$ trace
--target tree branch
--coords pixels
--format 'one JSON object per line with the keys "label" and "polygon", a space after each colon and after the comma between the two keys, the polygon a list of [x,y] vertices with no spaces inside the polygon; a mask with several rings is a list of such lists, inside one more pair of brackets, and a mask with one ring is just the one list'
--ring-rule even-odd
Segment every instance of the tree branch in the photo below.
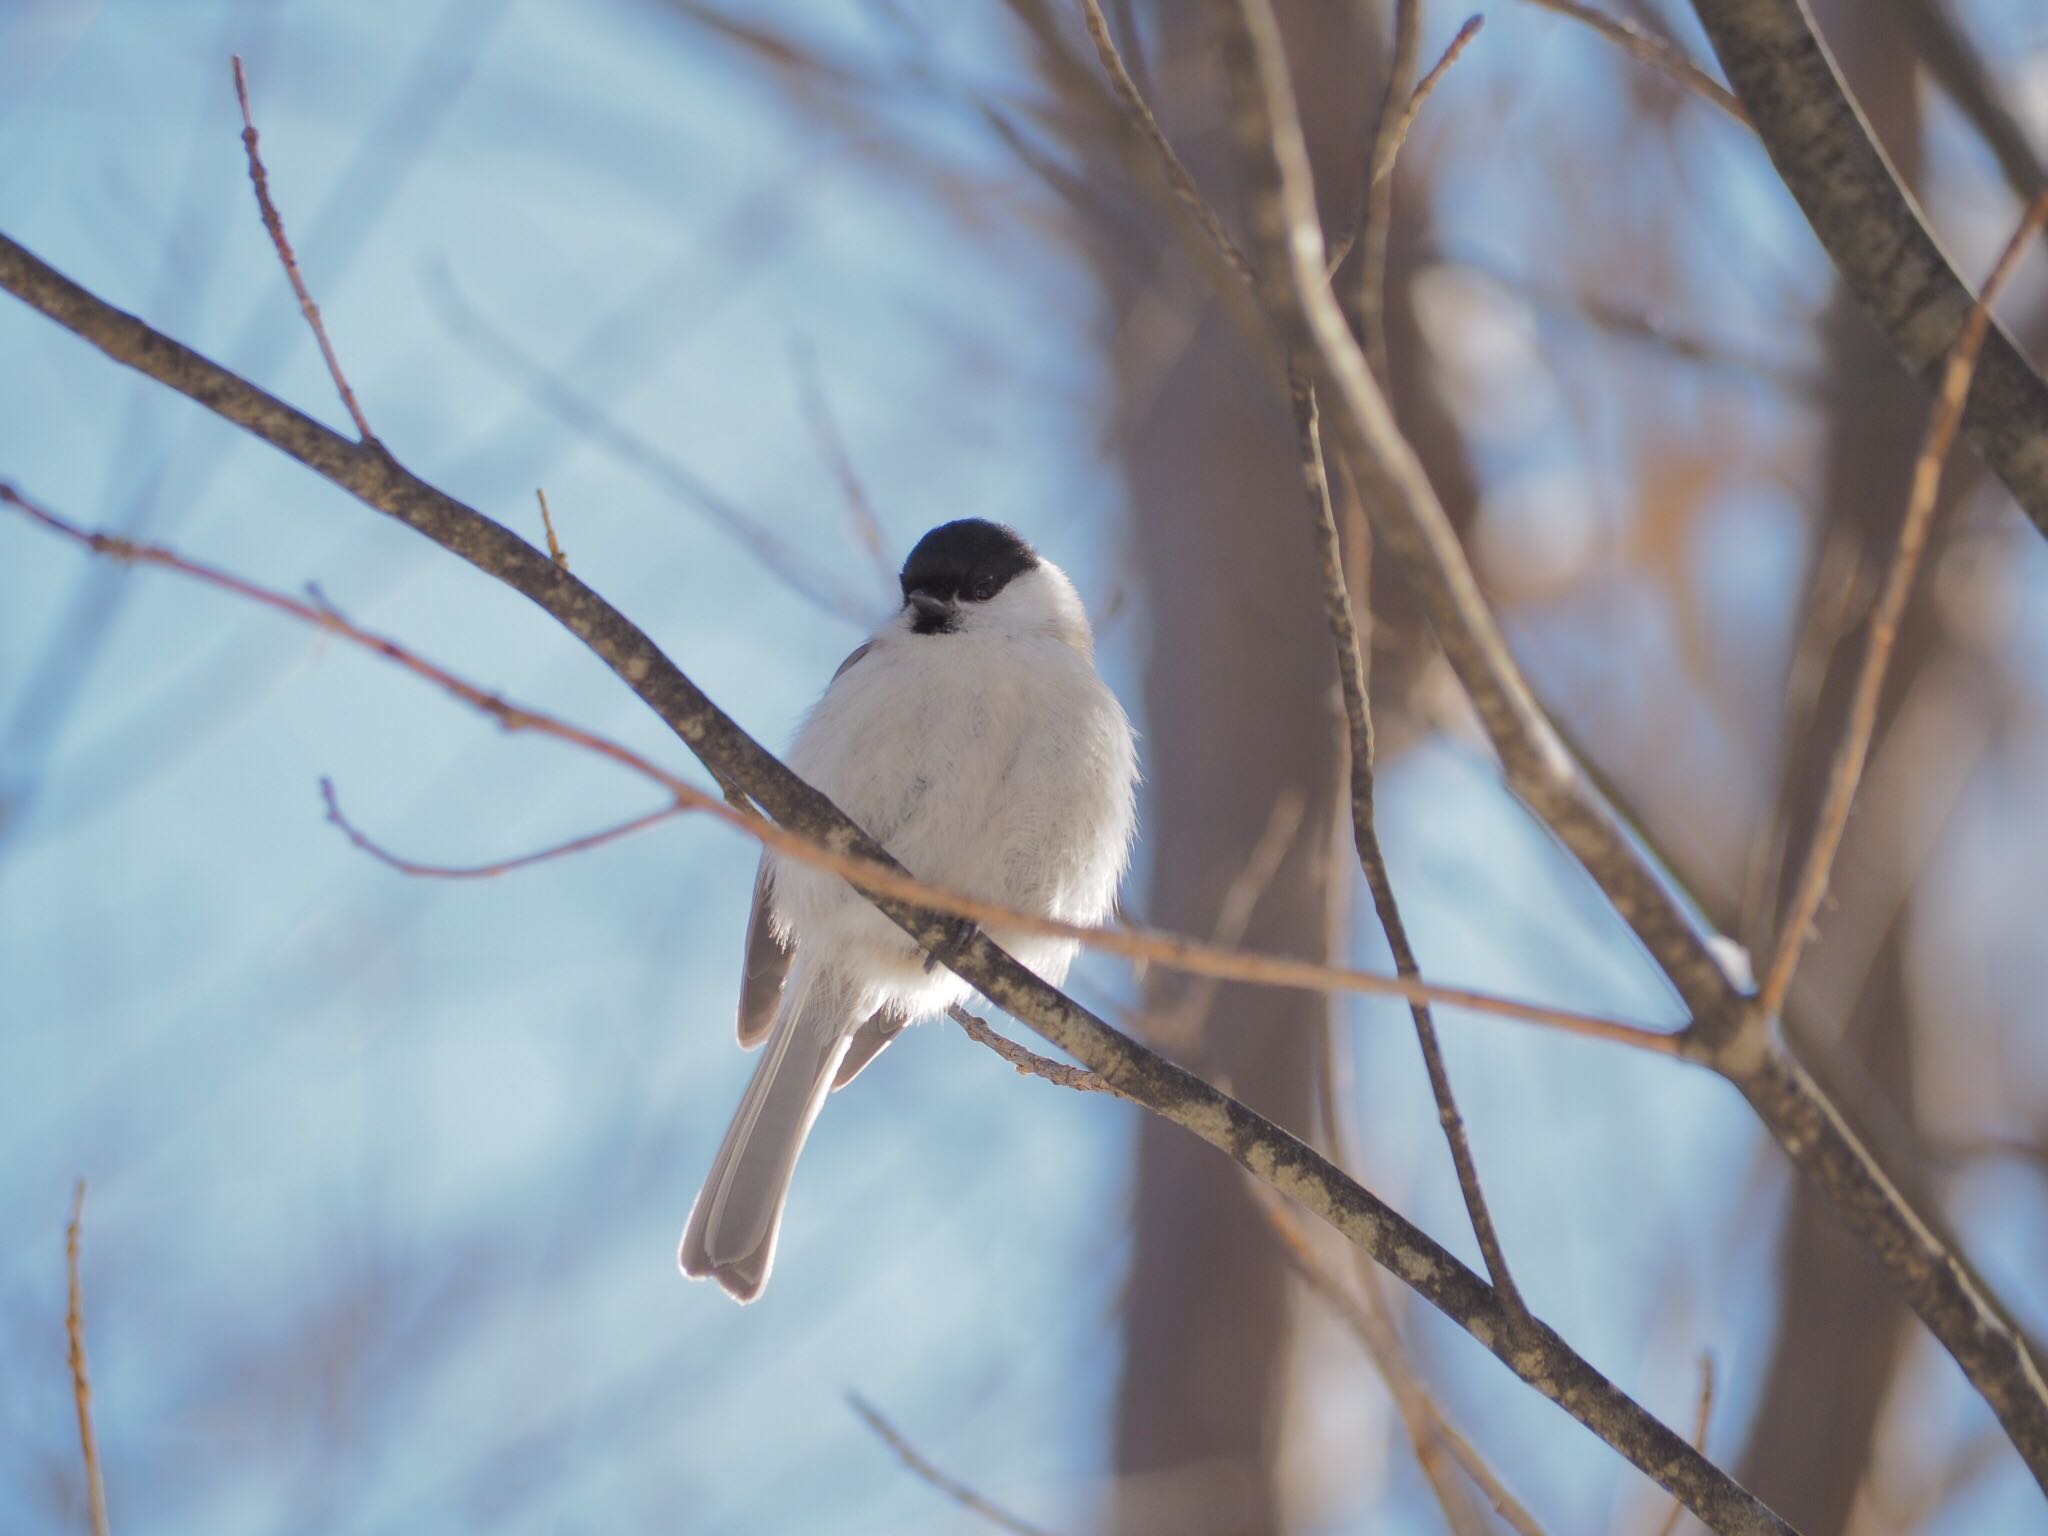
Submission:
{"label": "tree branch", "polygon": [[1737,1086],[1795,1162],[1820,1186],[1995,1412],[2036,1478],[2048,1488],[2048,1385],[2009,1315],[1939,1235],[1939,1223],[1918,1211],[1877,1155],[1792,1053],[1771,1016],[1750,1005],[1705,937],[1629,838],[1540,709],[1502,640],[1452,527],[1322,280],[1324,256],[1315,196],[1276,21],[1266,0],[1214,0],[1224,28],[1225,65],[1237,105],[1235,128],[1252,205],[1252,255],[1284,344],[1311,362],[1346,464],[1404,570],[1503,764],[1510,786],[1591,874],[1694,1014],[1685,1034],[1702,1059]]}
{"label": "tree branch", "polygon": [[[1519,1326],[1485,1280],[1299,1139],[1119,1032],[1025,969],[979,932],[961,946],[954,925],[911,902],[876,894],[874,904],[929,952],[945,952],[950,966],[986,997],[1148,1108],[1184,1127],[1262,1181],[1337,1228],[1465,1330],[1527,1383],[1580,1421],[1720,1533],[1787,1533],[1786,1523],[1606,1378],[1539,1320]],[[883,849],[724,715],[636,626],[580,581],[491,520],[410,474],[388,456],[349,441],[79,287],[5,236],[0,236],[0,285],[120,361],[186,394],[534,601],[605,661],[723,782],[737,786],[785,826],[823,849],[897,868]]]}
{"label": "tree branch", "polygon": [[[1694,9],[1777,169],[1854,297],[1911,372],[1927,379],[1953,348],[1974,302],[1861,117],[1801,0],[1693,0]],[[1992,326],[1963,418],[1963,436],[1996,473],[2037,528],[2048,536],[2048,385],[2000,326]]]}
{"label": "tree branch", "polygon": [[[1305,488],[1315,532],[1317,563],[1348,730],[1350,807],[1355,851],[1398,973],[1405,977],[1419,975],[1419,967],[1402,918],[1376,828],[1375,744],[1363,649],[1353,609],[1321,441],[1315,393],[1303,382],[1295,387],[1293,403]],[[1492,1284],[1512,1312],[1527,1311],[1515,1284],[1486,1199],[1428,1004],[1412,1003],[1411,1012],[1419,1046],[1466,1210]]]}

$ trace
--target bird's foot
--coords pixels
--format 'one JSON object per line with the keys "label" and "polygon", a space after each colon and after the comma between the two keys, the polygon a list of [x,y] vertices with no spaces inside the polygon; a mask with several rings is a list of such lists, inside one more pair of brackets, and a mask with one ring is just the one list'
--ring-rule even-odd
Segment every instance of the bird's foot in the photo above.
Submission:
{"label": "bird's foot", "polygon": [[952,963],[964,953],[980,930],[972,920],[957,916],[944,916],[939,919],[945,931],[945,937],[927,955],[924,966],[925,973],[929,974],[942,964],[951,967]]}

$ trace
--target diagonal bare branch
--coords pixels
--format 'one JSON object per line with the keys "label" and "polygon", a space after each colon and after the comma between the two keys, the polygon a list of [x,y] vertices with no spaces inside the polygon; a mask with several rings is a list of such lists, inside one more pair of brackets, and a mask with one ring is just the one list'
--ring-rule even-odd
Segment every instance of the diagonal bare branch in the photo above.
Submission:
{"label": "diagonal bare branch", "polygon": [[[979,933],[962,946],[955,925],[913,901],[875,894],[876,907],[989,999],[1131,1097],[1223,1152],[1248,1172],[1327,1222],[1453,1320],[1522,1380],[1563,1409],[1721,1533],[1785,1535],[1785,1522],[1615,1385],[1539,1320],[1518,1327],[1489,1285],[1428,1236],[1300,1140],[1221,1091],[1150,1051],[1048,985]],[[804,843],[901,871],[878,844],[752,739],[616,608],[507,529],[409,473],[387,454],[355,444],[80,287],[0,234],[0,285],[116,359],[187,395],[535,602],[608,664],[722,782],[737,786]]]}

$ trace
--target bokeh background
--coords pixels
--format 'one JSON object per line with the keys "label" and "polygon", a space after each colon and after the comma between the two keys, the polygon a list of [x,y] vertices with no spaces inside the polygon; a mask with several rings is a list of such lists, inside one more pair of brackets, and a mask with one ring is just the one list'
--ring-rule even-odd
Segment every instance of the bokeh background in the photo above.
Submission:
{"label": "bokeh background", "polygon": [[[14,520],[0,522],[0,1528],[82,1529],[83,1492],[63,1349],[63,1234],[75,1178],[89,1178],[84,1267],[101,1439],[116,1530],[898,1532],[978,1528],[902,1466],[847,1406],[863,1393],[942,1467],[1052,1531],[1443,1530],[1382,1386],[1319,1301],[1295,1286],[1224,1164],[1117,1104],[1025,1081],[949,1027],[917,1030],[828,1109],[801,1171],[772,1288],[747,1311],[675,1274],[674,1240],[748,1069],[730,1030],[753,848],[689,821],[496,881],[411,881],[365,859],[323,820],[321,776],[375,835],[419,859],[486,863],[649,808],[648,790],[561,746],[508,736],[392,669],[172,577],[112,569]],[[1066,70],[1093,67],[1072,11],[1026,3],[447,0],[407,7],[274,0],[8,0],[0,6],[0,227],[88,286],[328,421],[345,422],[253,211],[227,59],[245,56],[276,196],[371,423],[417,472],[537,540],[544,485],[572,564],[771,745],[890,602],[889,569],[925,527],[966,513],[1011,521],[1072,573],[1098,622],[1104,670],[1138,719],[1148,784],[1132,914],[1204,934],[1281,802],[1306,808],[1246,942],[1388,964],[1335,823],[1335,705],[1284,410],[1158,205],[1128,176]],[[1858,318],[1746,130],[1560,16],[1499,0],[1403,152],[1389,300],[1394,394],[1540,691],[1701,909],[1753,948],[1771,937],[1785,841],[1801,842],[1925,407]],[[1675,1064],[1451,1014],[1446,1045],[1509,1254],[1545,1319],[1670,1423],[1689,1425],[1703,1350],[1719,1365],[1708,1448],[1810,1532],[2048,1531],[2037,1491],[1953,1366],[1898,1310],[1730,1091]],[[1914,1168],[2027,1325],[2048,1327],[2047,879],[2048,551],[1972,461],[1960,458],[1796,1021],[1866,1113],[1919,1144]],[[10,301],[0,303],[0,474],[59,510],[327,600],[469,677],[683,765],[687,755],[609,673],[525,602]],[[1384,835],[1426,975],[1664,1023],[1677,1009],[1589,885],[1510,798],[1390,570],[1373,571]],[[1837,0],[1818,9],[1857,92],[1965,273],[1981,275],[2032,187],[2048,132],[2048,23],[2028,0]],[[1087,959],[1073,990],[1310,1132],[1327,1071],[1365,1182],[1476,1263],[1404,1009],[1226,989],[1212,998]],[[1389,1290],[1416,1368],[1552,1532],[1654,1532],[1663,1496],[1458,1333]],[[1333,231],[1348,226],[1386,65],[1386,5],[1285,7]],[[1221,206],[1234,208],[1219,74],[1198,6],[1110,7],[1169,131]],[[2048,260],[2022,267],[2004,314],[2037,357],[2048,328]],[[1617,6],[1708,59],[1681,4]],[[1425,61],[1467,13],[1428,6]],[[847,466],[884,533],[873,551],[850,504]]]}

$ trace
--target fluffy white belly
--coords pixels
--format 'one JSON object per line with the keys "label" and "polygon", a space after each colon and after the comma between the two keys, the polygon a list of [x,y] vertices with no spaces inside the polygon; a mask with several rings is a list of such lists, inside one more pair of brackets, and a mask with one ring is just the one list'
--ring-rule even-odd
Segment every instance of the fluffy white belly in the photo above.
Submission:
{"label": "fluffy white belly", "polygon": [[[827,689],[788,754],[790,765],[876,838],[919,879],[1033,913],[1089,925],[1108,918],[1127,853],[1132,814],[1134,747],[1121,707],[1084,658],[1055,638],[1029,645],[968,635],[924,636],[887,635]],[[926,973],[922,951],[840,879],[779,860],[774,877],[777,914],[804,952],[857,955],[883,979],[887,999],[930,1014],[966,997],[968,989],[946,972]],[[1072,941],[1003,933],[999,926],[991,936],[1047,980],[1061,980],[1076,948]]]}

